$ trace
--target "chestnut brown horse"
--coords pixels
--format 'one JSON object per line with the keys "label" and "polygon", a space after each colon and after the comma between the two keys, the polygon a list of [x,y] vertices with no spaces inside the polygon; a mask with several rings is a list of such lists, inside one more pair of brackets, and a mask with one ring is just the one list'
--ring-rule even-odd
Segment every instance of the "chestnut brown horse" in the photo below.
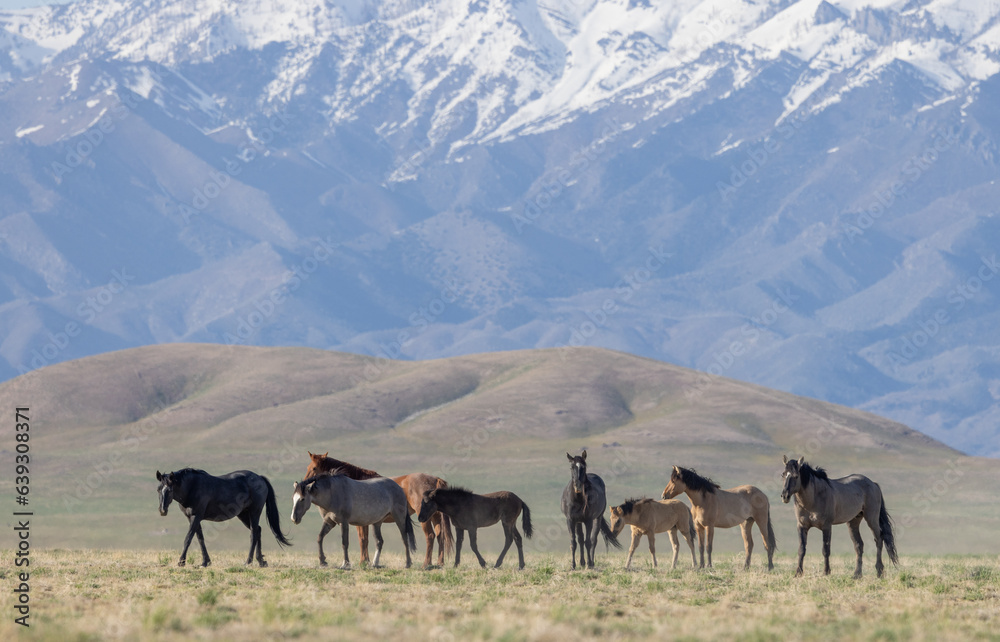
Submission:
{"label": "chestnut brown horse", "polygon": [[755,486],[743,485],[723,491],[718,484],[691,469],[673,466],[670,481],[662,493],[662,499],[669,499],[686,492],[692,504],[692,514],[698,534],[701,559],[700,567],[705,567],[706,538],[708,553],[708,566],[713,567],[711,559],[715,528],[741,527],[745,548],[745,568],[749,568],[753,548],[752,525],[756,522],[763,538],[768,557],[768,570],[773,569],[773,553],[777,547],[769,512],[769,502],[765,493]]}
{"label": "chestnut brown horse", "polygon": [[[438,565],[443,567],[446,555],[452,557],[454,546],[454,541],[451,523],[447,515],[437,512],[429,520],[421,522],[427,544],[424,567],[431,567],[435,539],[438,544]],[[322,455],[309,452],[311,461],[304,478],[309,478],[323,474],[329,474],[338,470],[350,478],[359,481],[383,476],[377,473],[331,457],[326,453]],[[411,516],[418,511],[424,493],[437,488],[448,488],[447,482],[437,477],[420,472],[391,478],[404,489]],[[368,547],[369,535],[367,526],[357,526],[362,562],[368,561]]]}

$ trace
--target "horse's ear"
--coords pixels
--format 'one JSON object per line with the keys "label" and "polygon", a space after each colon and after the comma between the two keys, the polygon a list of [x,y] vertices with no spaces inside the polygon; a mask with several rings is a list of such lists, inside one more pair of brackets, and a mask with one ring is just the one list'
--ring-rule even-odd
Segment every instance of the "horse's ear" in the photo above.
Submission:
{"label": "horse's ear", "polygon": [[311,494],[315,488],[316,482],[314,481],[310,483],[305,487],[306,492]]}
{"label": "horse's ear", "polygon": [[572,456],[567,452],[566,454],[567,458],[570,462],[573,462],[574,460]]}
{"label": "horse's ear", "polygon": [[585,450],[582,451],[581,458],[585,461],[586,461],[587,455],[587,451]]}
{"label": "horse's ear", "polygon": [[329,453],[329,451],[326,452],[328,453],[324,453],[321,457],[323,459],[327,458]]}
{"label": "horse's ear", "polygon": [[801,467],[804,463],[804,456],[801,456],[798,461],[798,465]]}
{"label": "horse's ear", "polygon": [[680,471],[678,467],[675,464],[673,467],[673,474],[678,476],[680,475]]}
{"label": "horse's ear", "polygon": [[783,455],[783,463],[786,464],[788,463],[788,460],[787,455]]}
{"label": "horse's ear", "polygon": [[157,469],[156,476],[157,481],[162,481],[162,474]]}

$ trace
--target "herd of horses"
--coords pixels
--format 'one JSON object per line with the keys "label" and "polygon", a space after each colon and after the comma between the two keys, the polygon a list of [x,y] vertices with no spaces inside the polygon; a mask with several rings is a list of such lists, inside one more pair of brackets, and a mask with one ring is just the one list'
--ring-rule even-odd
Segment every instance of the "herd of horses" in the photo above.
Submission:
{"label": "herd of horses", "polygon": [[[382,523],[395,523],[403,541],[407,569],[412,565],[411,552],[417,550],[412,515],[416,514],[427,541],[424,568],[431,568],[435,542],[438,546],[437,567],[454,551],[454,565],[458,567],[466,531],[471,549],[484,569],[487,564],[477,545],[477,529],[501,523],[506,541],[494,567],[499,569],[512,544],[517,546],[519,569],[524,569],[523,537],[515,522],[520,515],[524,537],[532,538],[531,513],[526,503],[510,490],[480,495],[421,472],[390,478],[329,456],[309,453],[310,463],[302,480],[294,483],[291,520],[296,525],[314,503],[322,516],[322,527],[317,539],[320,565],[327,566],[322,540],[336,525],[341,524],[344,569],[350,568],[348,524],[357,527],[362,562],[378,567],[383,546]],[[691,550],[693,566],[704,568],[711,567],[714,529],[740,526],[744,542],[745,568],[749,568],[754,545],[751,527],[756,523],[762,537],[771,571],[776,544],[767,495],[754,485],[744,485],[726,490],[693,469],[674,466],[660,500],[633,498],[610,508],[610,522],[605,519],[607,492],[603,478],[587,471],[587,452],[568,456],[571,474],[560,501],[570,535],[572,567],[576,569],[578,547],[580,567],[593,568],[599,535],[607,546],[622,547],[617,538],[626,524],[631,526],[631,541],[625,564],[627,569],[644,535],[656,567],[655,534],[669,532],[673,551],[672,569],[678,564],[679,532]],[[879,485],[860,473],[832,480],[822,468],[784,457],[782,502],[793,501],[799,536],[797,575],[802,575],[808,530],[815,527],[823,533],[824,574],[828,574],[832,525],[847,523],[856,554],[855,579],[862,576],[863,544],[859,528],[863,519],[870,526],[876,545],[876,574],[883,577],[883,545],[894,565],[898,562],[893,528]],[[281,529],[275,492],[267,478],[245,469],[217,477],[197,469],[187,468],[164,474],[157,471],[160,514],[166,516],[171,502],[176,501],[190,521],[178,565],[184,567],[192,538],[198,537],[204,567],[210,564],[201,522],[220,522],[236,517],[252,532],[247,564],[267,565],[262,552],[260,518],[262,511],[279,545],[291,545]],[[375,529],[376,547],[374,559],[369,558],[369,528]],[[692,507],[674,498],[683,493],[688,496]],[[698,538],[701,562],[695,557],[694,538]]]}

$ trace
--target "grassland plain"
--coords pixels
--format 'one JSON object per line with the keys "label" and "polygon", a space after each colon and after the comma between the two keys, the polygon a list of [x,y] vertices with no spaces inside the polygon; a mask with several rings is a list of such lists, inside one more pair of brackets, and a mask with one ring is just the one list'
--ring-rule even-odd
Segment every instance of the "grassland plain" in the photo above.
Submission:
{"label": "grassland plain", "polygon": [[[398,553],[387,555],[385,568],[319,569],[314,556],[301,551],[273,553],[270,568],[244,567],[241,553],[217,552],[209,569],[176,567],[176,551],[110,551],[54,549],[36,551],[32,566],[33,625],[27,629],[12,623],[10,591],[5,590],[5,616],[0,628],[0,638],[65,642],[75,640],[267,640],[279,639],[580,640],[1000,640],[1000,566],[995,556],[906,556],[880,580],[869,572],[857,582],[849,577],[854,564],[847,555],[834,558],[832,576],[821,576],[816,558],[801,579],[792,576],[792,556],[779,555],[774,573],[757,566],[744,572],[738,556],[726,556],[711,570],[653,568],[647,555],[630,571],[624,570],[622,553],[603,558],[594,571],[569,571],[567,555],[534,555],[525,569],[484,570],[465,564],[458,569],[406,570]],[[10,551],[3,551],[2,581],[9,585],[13,576]]]}

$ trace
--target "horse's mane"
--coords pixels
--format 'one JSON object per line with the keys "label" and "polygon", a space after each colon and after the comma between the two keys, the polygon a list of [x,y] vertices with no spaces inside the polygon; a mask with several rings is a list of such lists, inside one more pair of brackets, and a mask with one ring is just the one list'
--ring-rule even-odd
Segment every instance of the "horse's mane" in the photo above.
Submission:
{"label": "horse's mane", "polygon": [[654,501],[649,498],[631,498],[623,502],[620,506],[623,515],[627,515],[632,513],[636,505]]}
{"label": "horse's mane", "polygon": [[443,488],[436,488],[433,492],[436,494],[459,495],[464,496],[474,495],[474,492],[464,487],[450,485]]}
{"label": "horse's mane", "polygon": [[176,477],[181,476],[188,474],[198,474],[211,476],[205,470],[188,467],[181,469],[177,470],[170,473]]}
{"label": "horse's mane", "polygon": [[720,489],[720,485],[711,479],[699,474],[693,469],[678,467],[682,482],[690,489],[694,491],[704,491],[710,493],[715,493],[716,489]]}
{"label": "horse's mane", "polygon": [[327,456],[317,461],[317,465],[321,473],[336,473],[347,474],[353,478],[354,476],[363,477],[379,477],[383,476],[374,471],[367,469]]}
{"label": "horse's mane", "polygon": [[829,480],[828,475],[824,468],[818,467],[814,468],[804,462],[799,467],[799,471],[803,488],[807,487],[813,477],[824,480]]}

